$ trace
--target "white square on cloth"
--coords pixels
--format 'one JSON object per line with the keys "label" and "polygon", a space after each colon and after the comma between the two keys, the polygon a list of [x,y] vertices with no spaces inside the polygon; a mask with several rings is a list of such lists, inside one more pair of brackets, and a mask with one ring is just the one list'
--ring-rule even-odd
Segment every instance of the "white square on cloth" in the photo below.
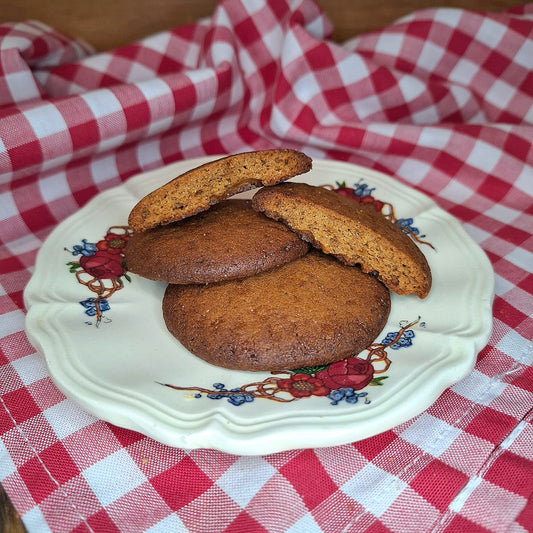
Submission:
{"label": "white square on cloth", "polygon": [[239,505],[244,508],[257,493],[276,472],[276,469],[264,460],[253,457],[243,456],[230,466],[226,472],[215,483]]}
{"label": "white square on cloth", "polygon": [[39,181],[39,189],[43,198],[46,203],[50,203],[56,200],[70,195],[71,191],[66,178],[66,172],[62,170],[62,171],[55,173],[43,178]]}
{"label": "white square on cloth", "polygon": [[362,469],[351,479],[341,487],[342,492],[361,504],[369,511],[377,517],[381,516],[398,497],[401,492],[407,487],[407,484],[396,477],[370,463]]}
{"label": "white square on cloth", "polygon": [[413,184],[417,184],[421,182],[431,171],[431,166],[424,162],[414,159],[408,159],[406,158],[401,164],[399,168],[396,173]]}
{"label": "white square on cloth", "polygon": [[449,79],[460,83],[467,86],[471,83],[474,76],[478,73],[480,69],[479,65],[476,64],[468,60],[469,59],[460,58],[450,73]]}
{"label": "white square on cloth", "polygon": [[307,514],[295,523],[284,532],[287,533],[308,533],[316,531],[321,531],[320,527],[314,519],[311,514]]}
{"label": "white square on cloth", "polygon": [[448,129],[444,128],[432,127],[423,127],[418,140],[418,144],[421,146],[440,149],[444,149],[452,136],[452,132]]}
{"label": "white square on cloth", "polygon": [[24,71],[19,72],[14,72],[9,74],[6,79],[11,95],[15,98],[17,102],[21,102],[40,97],[40,93],[36,83],[28,77],[28,73]]}
{"label": "white square on cloth", "polygon": [[317,81],[315,75],[312,73],[307,73],[300,77],[293,86],[292,89],[295,95],[297,95],[299,100],[306,103],[310,102],[312,98],[321,93],[322,89],[320,85]]}
{"label": "white square on cloth", "polygon": [[376,44],[375,49],[376,52],[388,55],[397,55],[401,49],[404,41],[404,35],[398,34],[389,33],[380,35]]}
{"label": "white square on cloth", "polygon": [[365,62],[359,55],[350,55],[340,61],[337,66],[340,77],[345,85],[349,85],[365,79],[369,76],[369,72]]}
{"label": "white square on cloth", "polygon": [[105,182],[112,179],[119,174],[116,163],[116,158],[112,155],[104,155],[99,157],[90,162],[90,166],[93,179],[95,183],[100,183]]}
{"label": "white square on cloth", "polygon": [[401,433],[401,438],[417,446],[433,456],[438,457],[443,454],[457,437],[461,434],[461,430],[448,424],[424,412],[419,418],[408,427],[405,431]]}
{"label": "white square on cloth", "polygon": [[0,321],[0,338],[2,338],[22,330],[24,330],[25,314],[19,309],[15,309],[15,310],[2,314],[2,321]]}
{"label": "white square on cloth", "polygon": [[162,533],[175,532],[188,531],[185,525],[182,521],[176,514],[171,514],[173,515],[168,516],[159,522],[155,525],[146,530],[145,529],[145,533]]}
{"label": "white square on cloth", "polygon": [[479,244],[491,237],[490,233],[486,232],[482,230],[476,226],[472,225],[473,224],[464,223],[463,228],[475,242]]}
{"label": "white square on cloth", "polygon": [[473,195],[473,190],[456,180],[450,180],[446,186],[439,192],[439,196],[449,200],[456,203],[463,203]]}
{"label": "white square on cloth", "polygon": [[[81,95],[80,96],[86,103],[93,114],[94,118],[100,118],[116,113],[123,113],[123,107],[113,92],[108,89],[98,89],[100,90],[91,91]],[[124,120],[124,127],[120,129],[126,130],[125,123],[125,118]]]}
{"label": "white square on cloth", "polygon": [[25,111],[24,115],[30,124],[36,135],[40,139],[59,132],[69,130],[61,114],[58,110],[57,107],[51,104],[42,104],[39,106]]}
{"label": "white square on cloth", "polygon": [[521,215],[521,212],[507,207],[503,205],[495,203],[492,207],[485,211],[485,215],[486,215],[499,221],[508,224],[514,221],[517,217]]}
{"label": "white square on cloth", "polygon": [[498,163],[500,159],[501,153],[489,144],[481,140],[477,140],[474,145],[466,161],[467,163],[488,173],[490,173]]}
{"label": "white square on cloth", "polygon": [[500,351],[522,364],[528,366],[533,364],[533,350],[530,344],[530,350],[527,349],[527,340],[522,337],[518,332],[511,330],[494,346]]}
{"label": "white square on cloth", "polygon": [[35,353],[20,358],[12,362],[12,365],[21,379],[25,386],[40,380],[48,376],[48,371],[43,357],[39,353]]}
{"label": "white square on cloth", "polygon": [[37,531],[40,533],[51,533],[46,521],[39,507],[35,506],[21,516],[23,520],[24,525],[28,531]]}
{"label": "white square on cloth", "polygon": [[[508,107],[509,103],[516,93],[516,89],[505,82],[501,80],[496,80],[487,90],[485,94],[486,100],[492,104],[497,108]],[[498,153],[498,150],[492,150],[497,153]]]}
{"label": "white square on cloth", "polygon": [[533,254],[527,250],[522,248],[516,248],[504,257],[506,259],[520,268],[524,269],[527,272],[532,272],[533,260]]}
{"label": "white square on cloth", "polygon": [[116,500],[134,489],[148,480],[137,466],[128,453],[126,449],[122,449],[99,461],[82,472],[82,475],[88,483],[98,499],[103,506],[107,506]]}
{"label": "white square on cloth", "polygon": [[502,395],[503,391],[507,385],[480,372],[474,369],[471,373],[453,386],[452,390],[456,393],[474,402],[484,405],[488,405],[496,398]]}
{"label": "white square on cloth", "polygon": [[531,69],[533,54],[533,41],[525,41],[522,45],[518,52],[514,56],[513,60],[529,70]]}
{"label": "white square on cloth", "polygon": [[284,46],[282,50],[281,59],[283,64],[287,65],[295,60],[301,60],[304,53],[293,33],[288,33],[285,38]]}
{"label": "white square on cloth", "polygon": [[96,418],[80,408],[75,404],[69,400],[65,400],[43,411],[44,416],[59,439],[62,439],[95,422]]}
{"label": "white square on cloth", "polygon": [[509,30],[508,26],[499,23],[494,20],[485,19],[481,24],[476,34],[476,39],[485,44],[490,48],[496,48],[498,43],[500,42],[503,37]]}
{"label": "white square on cloth", "polygon": [[434,71],[444,54],[444,49],[440,47],[429,41],[424,42],[422,50],[419,57],[417,61],[417,66],[422,68],[428,71]]}

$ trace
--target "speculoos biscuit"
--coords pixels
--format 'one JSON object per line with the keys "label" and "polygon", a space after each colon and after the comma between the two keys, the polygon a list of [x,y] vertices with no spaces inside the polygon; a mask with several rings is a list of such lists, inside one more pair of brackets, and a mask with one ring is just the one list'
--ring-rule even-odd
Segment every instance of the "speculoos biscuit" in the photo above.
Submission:
{"label": "speculoos biscuit", "polygon": [[152,280],[181,284],[214,282],[254,275],[293,260],[307,253],[309,246],[285,225],[251,209],[251,200],[237,199],[228,199],[197,215],[171,224],[136,233],[130,237],[125,250],[125,261],[129,271]]}
{"label": "speculoos biscuit", "polygon": [[205,210],[216,203],[237,193],[257,187],[274,185],[295,176],[309,171],[312,166],[312,159],[300,151],[285,149],[274,149],[261,151],[246,152],[228,156],[204,164],[188,171],[148,194],[135,205],[129,215],[128,224],[136,232],[143,231],[183,219]]}
{"label": "speculoos biscuit", "polygon": [[269,370],[285,370],[331,363],[357,354],[369,346],[384,327],[390,311],[390,292],[374,277],[364,273],[357,267],[348,266],[315,249],[300,258],[267,272],[241,279],[204,285],[168,285],[162,303],[164,321],[171,334],[192,353],[214,365],[231,369],[252,371]]}
{"label": "speculoos biscuit", "polygon": [[253,208],[276,220],[282,221],[303,238],[324,252],[332,255],[348,265],[358,265],[365,273],[373,273],[392,291],[401,295],[414,294],[424,299],[430,291],[432,281],[430,268],[424,255],[410,237],[383,215],[369,206],[360,204],[323,187],[291,182],[260,189],[251,200]]}

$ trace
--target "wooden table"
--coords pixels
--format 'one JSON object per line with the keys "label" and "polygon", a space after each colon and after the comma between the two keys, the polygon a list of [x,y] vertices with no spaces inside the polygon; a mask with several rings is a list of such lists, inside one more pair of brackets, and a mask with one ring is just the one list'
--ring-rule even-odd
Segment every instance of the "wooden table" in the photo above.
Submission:
{"label": "wooden table", "polygon": [[[0,0],[0,23],[34,19],[39,20],[66,34],[81,38],[93,45],[99,51],[108,50],[131,42],[156,32],[180,26],[211,15],[216,5],[216,0],[114,0],[93,0],[89,2],[76,0],[56,0],[50,3],[39,0]],[[443,6],[485,11],[499,11],[521,3],[509,0],[465,0],[461,1],[415,0],[404,0],[396,2],[391,0],[316,0],[334,25],[333,39],[340,42],[359,34],[378,29],[417,9]],[[21,533],[25,530],[6,494],[0,486],[0,533]]]}
{"label": "wooden table", "polygon": [[[39,20],[67,34],[82,38],[93,45],[99,51],[107,50],[133,41],[158,31],[172,28],[193,22],[199,18],[211,15],[218,0],[115,0],[111,3],[107,0],[93,0],[89,2],[77,0],[56,0],[52,2],[44,2],[40,0],[0,0],[0,22],[26,20],[31,18]],[[417,9],[428,7],[458,7],[475,10],[496,11],[520,4],[520,2],[508,0],[400,0],[316,0],[333,24],[335,29],[333,36],[336,41],[343,41],[358,34],[377,29]]]}

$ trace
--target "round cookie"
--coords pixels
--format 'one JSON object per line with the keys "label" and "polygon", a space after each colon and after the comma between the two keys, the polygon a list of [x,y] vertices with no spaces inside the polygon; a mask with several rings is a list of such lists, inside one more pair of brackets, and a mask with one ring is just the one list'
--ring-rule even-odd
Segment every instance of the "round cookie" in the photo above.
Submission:
{"label": "round cookie", "polygon": [[307,253],[309,246],[286,226],[253,210],[250,200],[228,199],[197,215],[172,224],[133,234],[128,241],[125,251],[125,261],[129,271],[152,280],[183,284],[215,282],[253,275],[293,260]]}
{"label": "round cookie", "polygon": [[335,256],[348,265],[360,265],[364,272],[375,274],[390,290],[401,295],[414,294],[421,298],[425,298],[429,292],[432,282],[430,268],[424,255],[414,242],[396,225],[369,206],[361,204],[325,188],[312,186],[304,183],[283,183],[275,186],[259,190],[252,199],[253,208],[276,220],[282,221],[303,238],[324,252]]}
{"label": "round cookie", "polygon": [[374,276],[363,273],[359,268],[345,265],[333,258],[314,250],[294,261],[259,275],[236,280],[206,285],[168,285],[164,296],[162,307],[164,320],[168,329],[190,352],[212,364],[226,368],[251,371],[291,370],[297,368],[331,363],[357,354],[370,345],[385,326],[390,310],[390,293]]}
{"label": "round cookie", "polygon": [[205,210],[222,200],[237,193],[263,185],[268,186],[276,184],[295,176],[309,171],[312,166],[311,158],[299,151],[286,149],[269,150],[240,153],[215,160],[190,170],[150,193],[139,201],[130,212],[128,219],[129,226],[135,231],[142,231],[183,219]]}

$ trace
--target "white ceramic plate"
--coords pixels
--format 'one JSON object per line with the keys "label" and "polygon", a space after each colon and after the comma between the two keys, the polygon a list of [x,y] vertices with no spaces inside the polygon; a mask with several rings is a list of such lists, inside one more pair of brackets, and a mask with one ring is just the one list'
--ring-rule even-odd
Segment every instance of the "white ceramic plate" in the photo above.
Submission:
{"label": "white ceramic plate", "polygon": [[[123,273],[120,259],[121,239],[111,236],[105,241],[109,228],[126,225],[130,209],[142,196],[179,174],[210,159],[202,158],[178,163],[137,176],[125,184],[102,193],[54,230],[39,253],[34,274],[24,293],[28,311],[26,327],[30,341],[44,356],[52,379],[67,396],[101,419],[142,433],[168,445],[185,448],[212,448],[236,454],[265,454],[290,449],[338,445],[373,436],[406,421],[429,407],[445,389],[468,374],[474,366],[478,351],[487,343],[492,323],[493,271],[487,258],[456,221],[424,195],[380,173],[346,163],[315,160],[311,172],[294,180],[333,186],[344,181],[358,196],[392,203],[382,210],[413,229],[433,272],[433,288],[425,301],[413,296],[392,296],[392,309],[388,323],[373,348],[340,367],[273,374],[233,371],[211,366],[184,349],[166,330],[160,308],[165,285]],[[95,315],[97,292],[110,289],[107,299],[98,305],[100,316]],[[123,236],[126,229],[116,227],[111,232]],[[374,362],[370,365],[360,362],[368,357]],[[383,372],[387,357],[391,365]]]}

